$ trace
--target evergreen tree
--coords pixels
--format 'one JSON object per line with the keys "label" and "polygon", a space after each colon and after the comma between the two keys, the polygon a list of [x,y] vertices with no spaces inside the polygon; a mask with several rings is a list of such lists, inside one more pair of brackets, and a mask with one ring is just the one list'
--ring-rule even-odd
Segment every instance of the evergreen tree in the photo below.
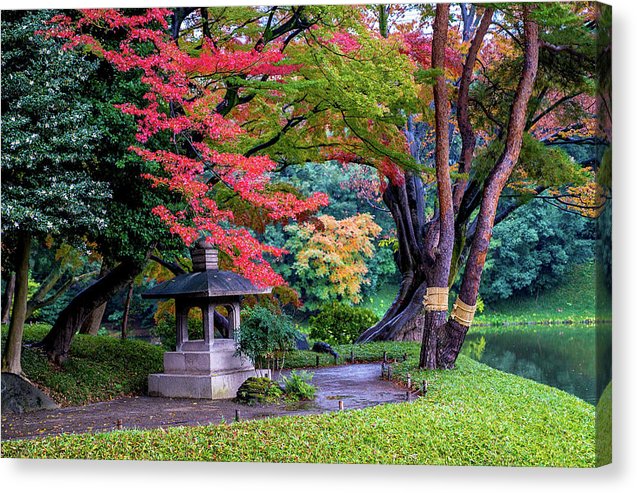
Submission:
{"label": "evergreen tree", "polygon": [[94,102],[85,89],[87,80],[97,71],[97,63],[75,52],[61,50],[59,41],[45,39],[37,34],[52,13],[45,11],[4,11],[2,17],[2,223],[3,248],[8,255],[2,256],[8,271],[11,267],[4,258],[11,257],[16,274],[15,295],[9,333],[2,361],[2,370],[21,374],[20,349],[27,299],[29,258],[32,241],[48,234],[73,241],[106,227],[105,202],[112,196],[107,182],[94,180],[90,173],[95,161],[96,144],[103,137],[101,129],[92,121]]}

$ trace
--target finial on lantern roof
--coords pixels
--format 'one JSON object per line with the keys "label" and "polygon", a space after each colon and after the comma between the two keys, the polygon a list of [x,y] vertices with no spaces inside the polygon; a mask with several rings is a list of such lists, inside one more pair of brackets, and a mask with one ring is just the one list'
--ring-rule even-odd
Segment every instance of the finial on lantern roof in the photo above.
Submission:
{"label": "finial on lantern roof", "polygon": [[193,266],[193,272],[200,272],[208,270],[218,270],[218,252],[216,248],[214,248],[213,244],[209,242],[204,238],[198,240],[191,249],[191,255]]}

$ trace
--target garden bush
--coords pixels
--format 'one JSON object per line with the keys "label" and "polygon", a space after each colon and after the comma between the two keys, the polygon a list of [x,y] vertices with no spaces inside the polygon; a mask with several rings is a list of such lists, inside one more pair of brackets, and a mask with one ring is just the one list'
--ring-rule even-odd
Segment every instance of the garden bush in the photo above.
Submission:
{"label": "garden bush", "polygon": [[589,262],[593,257],[595,221],[561,211],[547,204],[535,201],[520,207],[506,220],[494,227],[492,239],[480,286],[480,294],[488,305],[511,297],[517,294],[538,296],[538,292],[563,284],[567,275],[576,265]]}
{"label": "garden bush", "polygon": [[296,348],[296,337],[297,333],[293,326],[291,318],[283,314],[277,314],[265,307],[258,305],[250,309],[246,310],[239,330],[236,335],[237,353],[249,357],[258,368],[269,367],[271,362],[282,362],[278,368],[282,368],[285,354]]}
{"label": "garden bush", "polygon": [[309,322],[311,327],[310,336],[312,339],[325,341],[331,344],[344,344],[353,343],[364,330],[378,322],[379,318],[372,310],[364,308],[356,307],[337,302],[333,302],[322,307],[319,313],[309,318]]}
{"label": "garden bush", "polygon": [[302,371],[298,372],[292,371],[289,376],[282,379],[284,388],[283,392],[286,398],[287,399],[292,401],[307,400],[314,400],[316,392],[316,387],[310,383],[313,377],[313,373]]}

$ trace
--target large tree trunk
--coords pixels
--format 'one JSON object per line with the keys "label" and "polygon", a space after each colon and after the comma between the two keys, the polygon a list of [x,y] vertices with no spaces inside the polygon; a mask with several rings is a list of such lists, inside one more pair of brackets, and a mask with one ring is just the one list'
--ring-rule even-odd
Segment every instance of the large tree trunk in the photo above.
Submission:
{"label": "large tree trunk", "polygon": [[[463,215],[458,218],[466,223],[479,202],[475,193],[463,201],[467,181],[459,181],[450,192],[449,163],[449,112],[444,77],[436,81],[435,93],[436,103],[436,169],[437,179],[442,185],[438,190],[438,203],[442,205],[430,221],[426,223],[424,202],[425,188],[419,176],[407,172],[404,186],[391,183],[383,195],[383,200],[389,209],[396,224],[399,249],[397,253],[397,264],[402,276],[402,281],[396,298],[389,309],[378,323],[364,332],[356,342],[366,342],[374,340],[421,340],[425,334],[424,345],[436,345],[436,338],[425,335],[445,319],[445,312],[430,316],[425,316],[423,301],[427,286],[442,287],[452,285],[457,271],[456,264],[460,253],[452,248],[463,229],[453,225],[453,211],[460,206]],[[468,94],[478,53],[491,21],[493,9],[486,9],[469,51],[460,83],[458,106],[463,106],[459,121],[463,142],[461,160],[462,172],[469,173],[475,141],[468,117]],[[444,48],[447,25],[442,6],[436,29],[435,54],[431,61],[438,67],[444,67]],[[421,138],[412,120],[408,119],[406,131],[411,153],[418,161],[421,145]],[[434,348],[423,349],[423,364],[427,358],[424,354],[431,354],[429,366],[436,360]],[[455,208],[449,208],[450,198]]]}
{"label": "large tree trunk", "polygon": [[88,315],[82,324],[79,330],[79,334],[93,335],[97,335],[101,326],[104,314],[106,310],[108,302],[105,302],[100,305]]}
{"label": "large tree trunk", "polygon": [[32,238],[29,233],[23,233],[19,236],[16,256],[15,291],[14,296],[12,313],[9,327],[7,340],[2,357],[2,372],[6,372],[13,373],[18,375],[22,373],[21,362],[21,353],[24,325],[26,318],[26,314],[28,291],[29,260],[30,256]]}
{"label": "large tree trunk", "polygon": [[[485,182],[475,233],[471,246],[458,298],[468,305],[476,304],[481,277],[489,246],[495,220],[500,195],[519,157],[529,100],[532,94],[538,66],[539,50],[538,25],[530,18],[529,9],[526,5],[524,11],[525,43],[525,59],[522,73],[511,108],[505,148]],[[445,324],[440,336],[439,347],[439,363],[442,368],[453,368],[469,327],[452,319]]]}
{"label": "large tree trunk", "polygon": [[10,318],[11,306],[13,299],[15,288],[15,283],[16,277],[15,272],[11,272],[8,279],[6,283],[5,290],[2,297],[1,319],[1,323],[9,323]]}
{"label": "large tree trunk", "polygon": [[[447,92],[447,81],[444,73],[445,61],[445,48],[447,40],[449,17],[449,4],[437,4],[433,28],[432,53],[432,68],[442,70],[441,75],[437,76],[433,89],[435,116],[435,159],[438,200],[438,217],[437,232],[438,239],[428,281],[428,287],[448,289],[454,241],[454,211],[449,161],[450,150],[449,131],[450,110]],[[425,308],[424,326],[422,332],[422,341],[419,368],[438,368],[437,353],[439,328],[445,323],[448,307],[446,302],[444,306],[428,304]]]}
{"label": "large tree trunk", "polygon": [[73,337],[82,324],[93,310],[110,299],[118,292],[128,285],[134,277],[141,273],[147,260],[143,260],[126,260],[122,262],[101,279],[78,294],[59,315],[51,330],[40,343],[52,361],[59,364],[67,358]]}
{"label": "large tree trunk", "polygon": [[359,343],[372,341],[389,340],[396,340],[400,341],[405,340],[421,340],[424,314],[423,299],[426,289],[426,282],[411,283],[409,290],[411,294],[406,296],[401,302],[402,295],[400,291],[388,313],[393,312],[393,316],[387,316],[387,314],[374,326],[368,329],[361,335],[357,341]]}
{"label": "large tree trunk", "polygon": [[397,266],[401,274],[401,284],[393,303],[379,322],[362,333],[356,341],[360,343],[378,340],[420,340],[422,336],[423,300],[426,289],[426,281],[422,266],[426,265],[425,253],[424,194],[422,181],[419,176],[406,172],[405,183],[397,184],[389,183],[383,195],[383,200],[389,209],[396,224],[398,241],[398,250],[395,256]]}
{"label": "large tree trunk", "polygon": [[[363,333],[357,342],[376,340],[398,340],[422,338],[420,366],[426,368],[452,368],[468,329],[455,320],[446,321],[447,311],[424,312],[422,301],[428,286],[441,287],[450,285],[469,251],[460,297],[466,304],[475,305],[482,270],[491,235],[500,194],[519,156],[527,109],[537,71],[538,55],[538,40],[537,25],[525,15],[525,64],[511,109],[507,139],[505,149],[480,193],[480,188],[459,180],[453,190],[451,202],[456,215],[453,231],[449,232],[449,215],[448,164],[444,166],[446,150],[442,140],[448,141],[448,136],[439,124],[436,129],[436,166],[438,186],[438,211],[426,225],[421,204],[409,192],[417,182],[421,193],[423,188],[419,178],[407,174],[405,186],[391,184],[382,196],[396,223],[398,241],[397,264],[403,277],[399,292],[392,305],[380,322]],[[461,157],[461,168],[464,173],[470,172],[476,140],[466,110],[468,103],[468,91],[479,49],[492,19],[493,11],[487,8],[468,53],[458,98],[460,131],[463,142]],[[444,52],[439,49],[445,38],[445,8],[439,5],[437,9],[438,26],[434,26],[434,39],[437,48],[432,51],[432,62],[439,66],[444,65]],[[441,124],[445,118],[444,89],[442,85],[434,89],[437,113],[436,123]],[[469,226],[468,221],[479,205],[480,209],[477,221]]]}
{"label": "large tree trunk", "polygon": [[[82,324],[79,330],[79,334],[97,335],[102,323],[102,320],[107,307],[108,302],[105,302],[100,305],[88,315]],[[99,277],[101,278],[105,276],[109,269],[109,264],[103,259],[100,269]]]}

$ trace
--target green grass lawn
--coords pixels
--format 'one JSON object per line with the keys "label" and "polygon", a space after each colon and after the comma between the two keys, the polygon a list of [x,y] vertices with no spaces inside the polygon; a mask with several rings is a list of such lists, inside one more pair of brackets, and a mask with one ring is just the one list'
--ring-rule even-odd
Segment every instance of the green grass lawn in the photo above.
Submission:
{"label": "green grass lawn", "polygon": [[4,442],[2,448],[3,457],[43,458],[218,461],[266,462],[355,463],[591,467],[595,465],[594,436],[594,407],[562,391],[492,369],[461,355],[456,370],[420,372],[414,369],[417,360],[412,357],[397,366],[396,375],[403,380],[409,371],[416,382],[426,377],[430,389],[426,396],[415,401],[321,415],[286,417],[211,426],[174,428],[145,431],[121,431],[99,434],[67,435],[34,440]]}
{"label": "green grass lawn", "polygon": [[372,296],[366,298],[359,306],[372,310],[378,317],[382,317],[389,308],[394,300],[398,291],[398,285],[390,284],[386,284],[380,286],[377,292]]}

